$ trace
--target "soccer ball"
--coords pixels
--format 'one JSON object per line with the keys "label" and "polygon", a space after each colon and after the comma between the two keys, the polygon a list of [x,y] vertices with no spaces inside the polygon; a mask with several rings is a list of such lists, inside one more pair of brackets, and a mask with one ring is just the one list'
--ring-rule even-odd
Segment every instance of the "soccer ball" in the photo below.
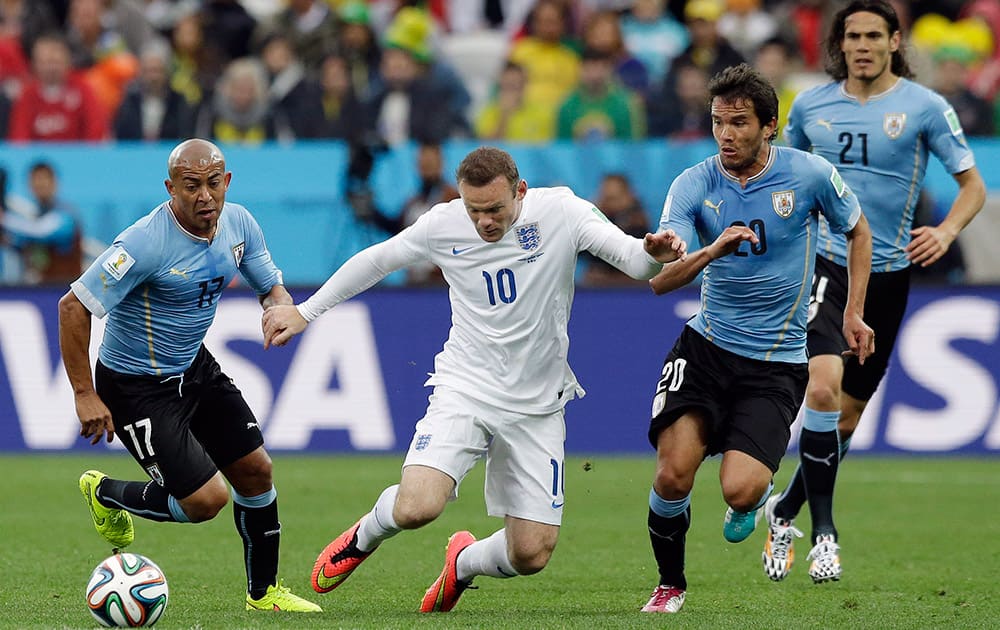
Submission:
{"label": "soccer ball", "polygon": [[105,627],[130,627],[151,626],[160,618],[168,603],[168,587],[166,579],[160,568],[146,557],[132,553],[120,553],[108,557],[93,570],[86,591],[87,604],[93,617]]}

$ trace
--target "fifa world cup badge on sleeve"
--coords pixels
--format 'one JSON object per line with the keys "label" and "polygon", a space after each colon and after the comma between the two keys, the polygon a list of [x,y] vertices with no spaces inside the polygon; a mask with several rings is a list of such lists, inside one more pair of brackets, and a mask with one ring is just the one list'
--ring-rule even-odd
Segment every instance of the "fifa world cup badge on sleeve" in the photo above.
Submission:
{"label": "fifa world cup badge on sleeve", "polygon": [[846,189],[846,184],[840,175],[838,170],[834,167],[831,173],[830,180],[835,190],[838,197],[842,198]]}
{"label": "fifa world cup badge on sleeve", "polygon": [[102,264],[103,269],[116,280],[121,280],[135,262],[135,259],[120,245],[114,248]]}
{"label": "fifa world cup badge on sleeve", "polygon": [[954,109],[955,108],[949,108],[945,113],[945,117],[952,135],[957,136],[962,134],[963,130],[959,119]]}

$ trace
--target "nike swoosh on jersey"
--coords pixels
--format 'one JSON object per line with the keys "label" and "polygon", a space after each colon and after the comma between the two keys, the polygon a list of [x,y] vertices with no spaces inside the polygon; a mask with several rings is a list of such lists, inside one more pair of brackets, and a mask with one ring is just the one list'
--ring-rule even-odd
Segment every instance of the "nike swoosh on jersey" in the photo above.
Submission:
{"label": "nike swoosh on jersey", "polygon": [[564,503],[565,502],[558,502],[554,499],[551,504],[552,509],[559,509],[563,507]]}
{"label": "nike swoosh on jersey", "polygon": [[473,246],[469,246],[469,247],[462,248],[460,249],[456,247],[453,247],[452,252],[453,255],[459,255],[473,248]]}

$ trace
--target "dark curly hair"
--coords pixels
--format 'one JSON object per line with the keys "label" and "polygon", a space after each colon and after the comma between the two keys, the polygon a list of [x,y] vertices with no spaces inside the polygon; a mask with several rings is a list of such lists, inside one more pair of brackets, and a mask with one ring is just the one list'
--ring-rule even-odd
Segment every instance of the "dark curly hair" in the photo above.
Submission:
{"label": "dark curly hair", "polygon": [[[868,12],[881,16],[885,21],[888,27],[888,33],[890,37],[901,28],[899,18],[891,4],[883,0],[855,0],[841,10],[834,16],[829,34],[825,43],[826,56],[825,63],[825,70],[834,80],[841,81],[848,77],[846,62],[841,47],[846,32],[846,20],[850,15],[860,12]],[[912,79],[914,75],[907,61],[901,44],[897,51],[892,53],[891,64],[891,70],[894,75]]]}
{"label": "dark curly hair", "polygon": [[[715,75],[711,80],[708,87],[711,98],[716,98],[729,103],[744,101],[748,101],[752,103],[759,122],[763,126],[776,119],[778,114],[778,99],[774,88],[768,80],[758,71],[745,63],[726,68]],[[772,141],[776,135],[776,131],[768,140]]]}

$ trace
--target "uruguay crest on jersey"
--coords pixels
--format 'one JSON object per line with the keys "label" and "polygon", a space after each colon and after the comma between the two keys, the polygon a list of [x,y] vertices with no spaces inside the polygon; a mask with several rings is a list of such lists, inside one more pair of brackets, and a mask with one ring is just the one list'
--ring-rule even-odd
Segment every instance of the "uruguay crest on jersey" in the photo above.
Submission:
{"label": "uruguay crest on jersey", "polygon": [[158,464],[154,464],[146,467],[146,471],[152,480],[154,480],[161,488],[164,484],[164,479],[161,471]]}
{"label": "uruguay crest on jersey", "polygon": [[782,218],[788,218],[794,210],[795,197],[793,190],[772,192],[772,203],[774,211]]}
{"label": "uruguay crest on jersey", "polygon": [[232,247],[232,251],[234,256],[235,263],[238,268],[242,261],[245,250],[245,241],[243,241],[238,244]]}
{"label": "uruguay crest on jersey", "polygon": [[532,251],[538,248],[541,242],[540,231],[538,222],[533,222],[516,228],[516,235],[518,243],[523,250],[528,251]]}
{"label": "uruguay crest on jersey", "polygon": [[906,113],[887,113],[884,115],[883,128],[887,136],[891,139],[896,139],[901,135],[904,129],[906,120]]}

